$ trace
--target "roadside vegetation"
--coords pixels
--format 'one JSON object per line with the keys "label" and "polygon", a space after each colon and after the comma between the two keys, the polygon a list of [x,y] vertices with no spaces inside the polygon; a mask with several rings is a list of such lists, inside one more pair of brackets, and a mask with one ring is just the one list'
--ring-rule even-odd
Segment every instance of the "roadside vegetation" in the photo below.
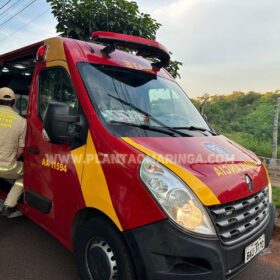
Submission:
{"label": "roadside vegetation", "polygon": [[280,208],[280,186],[278,187],[274,186],[272,187],[273,193],[273,199],[274,203],[277,208]]}
{"label": "roadside vegetation", "polygon": [[[272,153],[272,143],[273,121],[277,97],[280,96],[280,91],[264,93],[263,94],[254,92],[245,93],[241,92],[234,92],[230,95],[217,95],[209,97],[209,98],[204,107],[204,112],[207,116],[210,123],[215,129],[226,136],[256,153],[258,156],[271,157]],[[201,108],[201,104],[203,103],[203,98],[197,98],[194,102],[198,108]],[[278,156],[280,159],[280,146],[278,146]],[[278,142],[280,144],[280,132]]]}

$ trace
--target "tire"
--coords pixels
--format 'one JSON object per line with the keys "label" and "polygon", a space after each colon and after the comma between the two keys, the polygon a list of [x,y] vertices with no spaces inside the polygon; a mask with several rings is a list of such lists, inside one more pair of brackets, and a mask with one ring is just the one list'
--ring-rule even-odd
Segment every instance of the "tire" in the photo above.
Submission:
{"label": "tire", "polygon": [[136,278],[132,260],[125,243],[119,231],[108,221],[100,217],[89,219],[86,223],[79,227],[74,239],[74,250],[76,262],[80,277],[83,280],[136,280]]}

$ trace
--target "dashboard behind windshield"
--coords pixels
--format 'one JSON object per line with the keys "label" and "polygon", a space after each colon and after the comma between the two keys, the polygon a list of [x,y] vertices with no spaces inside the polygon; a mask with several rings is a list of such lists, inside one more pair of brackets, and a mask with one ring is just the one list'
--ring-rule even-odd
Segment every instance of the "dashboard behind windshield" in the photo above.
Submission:
{"label": "dashboard behind windshield", "polygon": [[209,127],[182,89],[173,81],[148,73],[127,69],[87,63],[79,63],[78,68],[97,114],[106,128],[113,134],[120,137],[165,137],[171,135],[163,132],[167,129],[190,127],[198,127],[209,131]]}

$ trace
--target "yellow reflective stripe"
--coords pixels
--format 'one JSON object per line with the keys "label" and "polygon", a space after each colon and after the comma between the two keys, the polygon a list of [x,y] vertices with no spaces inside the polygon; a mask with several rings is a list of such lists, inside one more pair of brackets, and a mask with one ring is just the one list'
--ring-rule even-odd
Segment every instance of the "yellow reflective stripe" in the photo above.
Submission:
{"label": "yellow reflective stripe", "polygon": [[86,145],[83,146],[71,151],[71,154],[73,162],[75,166],[76,170],[79,180],[80,184],[82,184],[82,177],[84,162],[84,158],[86,150]]}
{"label": "yellow reflective stripe", "polygon": [[15,120],[19,118],[19,115],[10,111],[8,111],[0,110],[0,117],[3,118],[11,119]]}
{"label": "yellow reflective stripe", "polygon": [[91,207],[95,208],[99,210],[105,214],[113,221],[120,231],[124,231],[123,230],[116,213],[113,205],[108,187],[101,163],[99,162],[95,146],[90,133],[88,133],[88,138],[86,148],[86,154],[85,156],[91,159],[84,163],[83,173],[82,178],[82,191],[85,202],[87,207]]}
{"label": "yellow reflective stripe", "polygon": [[[262,165],[264,168],[267,176],[268,182],[269,193],[269,197],[270,199],[268,200],[272,199],[272,186],[269,173],[265,164],[263,162]],[[270,201],[270,202],[274,203],[271,201]]]}
{"label": "yellow reflective stripe", "polygon": [[219,200],[209,187],[191,173],[182,168],[171,161],[143,146],[137,143],[128,137],[124,137],[123,140],[127,143],[145,154],[158,161],[164,165],[172,171],[188,185],[197,196],[204,205],[208,206],[220,204],[222,203]]}
{"label": "yellow reflective stripe", "polygon": [[68,65],[65,61],[59,60],[58,61],[54,61],[48,62],[47,67],[51,68],[52,67],[61,67],[65,68],[65,69],[69,74],[69,69]]}
{"label": "yellow reflective stripe", "polygon": [[56,37],[54,38],[48,39],[44,41],[44,44],[48,46],[47,54],[46,59],[46,65],[47,67],[51,67],[55,66],[50,62],[56,61],[56,62],[60,60],[65,61],[66,61],[66,58],[64,48],[64,44],[62,38]]}
{"label": "yellow reflective stripe", "polygon": [[265,164],[263,162],[262,165],[264,167],[267,177],[269,185],[271,182],[269,173]]}
{"label": "yellow reflective stripe", "polygon": [[9,172],[13,170],[17,167],[17,163],[15,164],[14,165],[14,166],[9,168],[5,167],[0,167],[0,171],[5,172]]}
{"label": "yellow reflective stripe", "polygon": [[23,181],[21,180],[19,180],[15,182],[14,186],[24,187]]}
{"label": "yellow reflective stripe", "polygon": [[8,109],[4,109],[0,108],[0,113],[5,112],[5,113],[9,113],[13,115],[17,115],[17,113],[11,109],[11,110]]}

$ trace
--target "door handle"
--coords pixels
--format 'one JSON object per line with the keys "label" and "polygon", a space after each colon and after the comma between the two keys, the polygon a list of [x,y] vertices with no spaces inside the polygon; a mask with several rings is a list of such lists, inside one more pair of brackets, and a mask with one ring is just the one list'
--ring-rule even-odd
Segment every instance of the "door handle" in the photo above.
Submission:
{"label": "door handle", "polygon": [[32,154],[36,155],[40,154],[40,150],[36,148],[30,147],[27,148],[28,152],[30,152]]}

